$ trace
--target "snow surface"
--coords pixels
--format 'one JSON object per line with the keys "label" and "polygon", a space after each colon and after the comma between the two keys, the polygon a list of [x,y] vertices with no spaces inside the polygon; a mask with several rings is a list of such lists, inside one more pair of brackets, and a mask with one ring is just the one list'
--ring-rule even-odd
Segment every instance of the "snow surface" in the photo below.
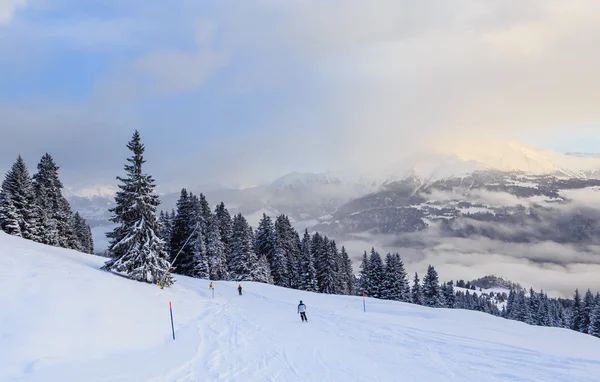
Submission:
{"label": "snow surface", "polygon": [[[211,298],[208,281],[179,277],[173,288],[162,290],[152,285],[132,281],[98,269],[105,259],[62,249],[44,246],[0,233],[0,381],[375,381],[597,381],[600,374],[600,339],[559,328],[534,327],[472,311],[433,309],[401,303],[368,299],[366,314],[360,297],[320,295],[253,283],[244,283],[244,296],[238,296],[233,282],[215,282],[215,299]],[[309,324],[301,323],[295,308],[301,298],[306,303]],[[172,341],[168,305],[173,302],[176,340]]]}

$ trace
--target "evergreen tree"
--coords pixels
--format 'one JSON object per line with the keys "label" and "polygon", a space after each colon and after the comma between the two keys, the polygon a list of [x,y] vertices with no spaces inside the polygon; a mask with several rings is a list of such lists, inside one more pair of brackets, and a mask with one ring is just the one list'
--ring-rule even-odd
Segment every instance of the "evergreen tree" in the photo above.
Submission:
{"label": "evergreen tree", "polygon": [[271,267],[276,285],[285,286],[294,288],[298,287],[300,277],[299,260],[299,238],[294,230],[288,217],[284,215],[277,216],[274,226],[275,240],[274,259],[271,263]]}
{"label": "evergreen tree", "polygon": [[455,296],[454,286],[452,281],[446,283],[444,288],[443,291],[443,295],[445,303],[446,308],[455,308],[456,304],[456,294]]}
{"label": "evergreen tree", "polygon": [[426,306],[439,308],[444,306],[443,296],[442,295],[437,272],[432,265],[429,265],[426,276],[423,281],[423,287],[424,305]]}
{"label": "evergreen tree", "polygon": [[33,185],[36,197],[36,203],[39,210],[38,214],[39,218],[39,227],[41,228],[40,237],[40,242],[48,245],[59,246],[60,236],[58,229],[58,223],[54,215],[58,210],[58,201],[61,196],[60,188],[62,188],[62,184],[58,179],[58,169],[50,156],[47,153],[41,160],[38,166],[38,173],[33,176]]}
{"label": "evergreen tree", "polygon": [[41,159],[38,165],[38,171],[33,177],[33,181],[37,203],[40,208],[39,216],[42,229],[40,235],[42,242],[53,245],[57,245],[64,248],[76,249],[80,249],[80,244],[76,232],[76,224],[69,204],[62,194],[63,185],[59,178],[58,172],[59,168],[49,154],[45,154]]}
{"label": "evergreen tree", "polygon": [[596,337],[600,337],[600,295],[598,292],[595,297],[595,301],[594,306],[591,312],[590,320],[590,324],[588,328],[588,334]]}
{"label": "evergreen tree", "polygon": [[382,298],[399,301],[408,301],[407,290],[409,292],[407,276],[402,260],[400,258],[399,254],[392,254],[388,253],[386,256],[385,270],[383,283],[384,287]]}
{"label": "evergreen tree", "polygon": [[235,281],[254,281],[258,276],[257,271],[258,259],[254,251],[254,239],[252,231],[245,218],[240,213],[234,217],[232,235],[232,251],[230,268],[229,270],[230,278]]}
{"label": "evergreen tree", "polygon": [[213,215],[209,204],[202,192],[199,197],[198,204],[199,209],[198,214],[198,220],[200,223],[201,230],[204,237],[207,237],[208,228],[209,222]]}
{"label": "evergreen tree", "polygon": [[259,256],[258,261],[256,268],[254,272],[254,281],[268,284],[272,284],[273,280],[270,269],[269,262],[265,256]]}
{"label": "evergreen tree", "polygon": [[41,241],[39,235],[39,210],[37,206],[33,184],[27,168],[20,154],[16,161],[6,175],[6,177],[2,184],[2,190],[0,193],[0,228],[8,234],[19,236],[29,240]]}
{"label": "evergreen tree", "polygon": [[207,231],[207,247],[206,249],[210,272],[210,279],[215,280],[223,280],[227,279],[227,262],[225,250],[225,246],[222,240],[220,231],[218,221],[216,216],[211,215],[211,217],[208,222]]}
{"label": "evergreen tree", "polygon": [[227,260],[227,264],[229,265],[231,258],[231,252],[232,230],[233,224],[231,216],[228,211],[223,202],[222,202],[215,208],[215,214],[216,218],[219,228],[221,239],[224,245],[225,257]]}
{"label": "evergreen tree", "polygon": [[385,289],[383,284],[384,276],[384,265],[379,253],[372,248],[371,253],[369,260],[369,273],[368,277],[369,283],[367,293],[370,296],[376,298],[382,298],[382,294]]}
{"label": "evergreen tree", "polygon": [[415,304],[420,305],[424,305],[424,298],[423,293],[418,275],[419,274],[415,272],[415,276],[414,278],[413,285],[411,293],[412,301]]}
{"label": "evergreen tree", "polygon": [[346,294],[352,294],[353,292],[355,281],[355,277],[353,271],[353,267],[352,262],[344,246],[342,246],[340,253],[340,266],[339,277],[341,281],[342,286],[341,293]]}
{"label": "evergreen tree", "polygon": [[94,254],[93,239],[90,226],[86,222],[80,215],[79,212],[76,212],[73,219],[74,223],[74,228],[73,228],[77,241],[78,245],[77,249],[85,253]]}
{"label": "evergreen tree", "polygon": [[268,263],[273,282],[277,285],[282,286],[286,285],[285,264],[285,259],[282,251],[276,253],[276,241],[274,227],[271,218],[264,213],[256,231],[255,246],[256,254],[260,257],[265,257]]}
{"label": "evergreen tree", "polygon": [[175,214],[174,210],[170,215],[168,212],[161,211],[159,218],[159,233],[158,231],[159,236],[165,243],[165,249],[170,255],[171,251],[171,241],[173,229],[173,225],[175,218]]}
{"label": "evergreen tree", "polygon": [[[119,185],[120,190],[115,196],[116,206],[110,210],[114,215],[110,220],[118,225],[114,230],[106,235],[110,240],[108,251],[112,258],[104,265],[103,269],[126,273],[131,279],[153,283],[161,282],[161,278],[169,268],[168,255],[164,249],[164,242],[155,234],[158,227],[156,216],[156,209],[160,202],[159,197],[153,193],[155,187],[153,178],[149,175],[142,173],[144,147],[141,141],[140,134],[136,131],[127,146],[133,153],[132,157],[126,160],[130,163],[125,165],[126,177],[117,177],[123,184]],[[162,285],[172,285],[172,277],[167,273],[162,281]]]}
{"label": "evergreen tree", "polygon": [[570,324],[571,329],[577,331],[581,331],[583,324],[582,320],[583,310],[580,293],[576,288],[574,299],[571,318],[571,326]]}
{"label": "evergreen tree", "polygon": [[595,302],[594,297],[590,289],[588,289],[583,300],[583,306],[580,312],[580,326],[579,331],[583,333],[588,333],[590,329],[590,325],[592,316],[592,312],[595,306]]}
{"label": "evergreen tree", "polygon": [[300,289],[307,291],[313,292],[317,291],[318,287],[317,283],[315,266],[311,249],[311,237],[306,229],[301,243],[301,263],[300,261],[301,278]]}
{"label": "evergreen tree", "polygon": [[206,241],[203,233],[199,225],[192,237],[193,238],[191,246],[193,250],[192,259],[193,257],[193,269],[191,275],[194,277],[199,278],[206,279],[210,278],[209,260],[206,248]]}
{"label": "evergreen tree", "polygon": [[316,270],[318,287],[320,293],[334,294],[336,291],[336,256],[334,253],[334,248],[327,237],[321,237],[317,232],[313,240],[313,253],[315,258]]}
{"label": "evergreen tree", "polygon": [[370,272],[369,261],[366,250],[362,258],[359,275],[360,276],[359,285],[359,291],[364,293],[368,295],[367,292],[369,289],[370,282],[369,277]]}
{"label": "evergreen tree", "polygon": [[0,229],[9,234],[15,236],[22,237],[21,226],[19,223],[22,219],[19,213],[13,203],[11,198],[4,192],[0,192]]}
{"label": "evergreen tree", "polygon": [[196,216],[196,198],[184,188],[181,192],[180,197],[177,203],[177,214],[173,223],[173,227],[170,244],[172,265],[178,274],[193,276],[196,264],[195,253],[202,248],[197,246],[195,242],[198,237],[196,233],[198,231]]}

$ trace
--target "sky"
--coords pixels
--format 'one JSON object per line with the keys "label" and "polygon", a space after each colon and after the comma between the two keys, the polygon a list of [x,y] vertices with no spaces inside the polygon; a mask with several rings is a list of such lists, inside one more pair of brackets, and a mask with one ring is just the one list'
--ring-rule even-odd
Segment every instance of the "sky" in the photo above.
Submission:
{"label": "sky", "polygon": [[193,176],[195,184],[247,185],[267,182],[289,171],[320,171],[347,166],[367,167],[400,159],[407,152],[427,148],[433,141],[448,144],[461,139],[511,139],[558,151],[600,152],[600,50],[600,5],[599,1],[513,0],[457,0],[450,3],[445,0],[329,0],[170,1],[136,0],[0,0],[0,171],[5,171],[20,152],[32,168],[46,151],[54,155],[66,183],[82,187],[115,183],[128,154],[125,144],[137,128],[147,148],[148,169],[161,185],[177,187]]}

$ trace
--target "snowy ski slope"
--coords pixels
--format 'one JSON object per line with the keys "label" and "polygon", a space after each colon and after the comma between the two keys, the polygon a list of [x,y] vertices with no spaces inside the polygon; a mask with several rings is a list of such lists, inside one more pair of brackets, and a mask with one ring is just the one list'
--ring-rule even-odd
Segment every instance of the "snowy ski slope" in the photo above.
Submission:
{"label": "snowy ski slope", "polygon": [[[425,308],[402,303],[368,300],[365,314],[361,298],[313,294],[253,283],[244,283],[244,296],[238,296],[235,283],[215,282],[215,299],[211,297],[207,281],[179,277],[174,288],[161,290],[155,286],[132,281],[98,270],[105,259],[47,246],[0,234],[0,381],[245,381],[462,381],[600,381],[600,339],[567,330],[529,326],[476,312]],[[300,298],[307,304],[309,324],[302,323],[295,310]],[[173,302],[177,340],[172,341],[168,302]]]}

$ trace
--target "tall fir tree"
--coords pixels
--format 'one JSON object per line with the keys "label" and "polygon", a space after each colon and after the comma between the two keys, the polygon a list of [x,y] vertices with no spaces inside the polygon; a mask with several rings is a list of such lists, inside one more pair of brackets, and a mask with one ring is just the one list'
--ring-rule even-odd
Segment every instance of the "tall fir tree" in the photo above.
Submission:
{"label": "tall fir tree", "polygon": [[217,218],[215,215],[211,215],[207,228],[207,247],[206,249],[210,272],[210,278],[214,280],[225,280],[228,278],[227,269],[227,261],[226,257],[225,246],[221,238],[221,234]]}
{"label": "tall fir tree", "polygon": [[254,251],[254,239],[252,231],[246,219],[240,213],[233,218],[232,243],[232,248],[231,261],[229,270],[230,278],[235,281],[253,281],[258,277],[257,272],[258,258]]}
{"label": "tall fir tree", "polygon": [[579,331],[583,333],[588,333],[591,321],[592,312],[595,306],[594,296],[589,288],[585,295],[583,300],[583,304],[582,308],[580,312],[580,326]]}
{"label": "tall fir tree", "polygon": [[456,296],[454,288],[454,285],[452,281],[450,281],[444,285],[443,292],[444,301],[447,308],[455,308],[456,304]]}
{"label": "tall fir tree", "polygon": [[306,229],[301,243],[301,260],[300,265],[301,275],[301,279],[300,289],[305,291],[314,292],[318,290],[318,286],[316,276],[316,271],[313,257],[311,247],[311,239],[310,235]]}
{"label": "tall fir tree", "polygon": [[413,303],[419,305],[424,305],[424,299],[423,292],[418,275],[419,274],[415,272],[415,274],[413,282],[413,286],[411,292],[411,298]]}
{"label": "tall fir tree", "polygon": [[181,192],[180,197],[177,203],[177,214],[173,223],[173,228],[170,245],[172,265],[177,273],[190,276],[194,276],[194,269],[196,266],[195,252],[199,249],[196,245],[197,235],[198,230],[196,216],[196,198],[184,188]]}
{"label": "tall fir tree", "polygon": [[269,264],[269,267],[273,282],[277,285],[284,286],[286,281],[285,270],[285,260],[281,252],[276,253],[276,241],[273,222],[270,217],[265,214],[264,213],[256,231],[255,244],[255,249],[257,256],[265,258]]}
{"label": "tall fir tree", "polygon": [[600,293],[596,293],[594,306],[591,312],[590,323],[588,330],[588,334],[596,337],[600,337]]}
{"label": "tall fir tree", "polygon": [[39,225],[42,229],[40,236],[40,242],[54,246],[59,246],[60,238],[60,234],[58,230],[58,223],[55,214],[58,210],[58,201],[61,196],[61,191],[62,185],[58,178],[58,169],[49,153],[43,156],[38,165],[38,172],[33,175],[33,184],[36,196],[36,201],[39,208]]}
{"label": "tall fir tree", "polygon": [[32,181],[27,168],[20,154],[16,161],[6,175],[6,177],[2,184],[2,190],[0,193],[0,228],[7,233],[13,235],[36,241],[40,241],[39,222],[39,209],[37,205]]}
{"label": "tall fir tree", "polygon": [[74,231],[77,241],[78,245],[77,249],[85,253],[94,254],[93,239],[90,226],[86,222],[80,215],[79,212],[76,212],[73,218],[74,224]]}
{"label": "tall fir tree", "polygon": [[115,198],[116,206],[109,211],[114,214],[111,221],[119,225],[106,236],[110,239],[108,251],[112,259],[105,264],[103,269],[110,270],[127,274],[131,279],[155,284],[161,282],[163,286],[170,286],[173,281],[171,275],[166,273],[169,269],[168,255],[164,249],[164,243],[156,233],[158,226],[156,215],[156,210],[160,202],[159,198],[154,192],[155,185],[152,176],[142,173],[142,166],[145,162],[143,156],[145,149],[138,131],[135,131],[131,140],[126,147],[134,153],[125,166],[126,177],[116,177],[121,183]]}
{"label": "tall fir tree", "polygon": [[581,331],[582,326],[582,316],[583,308],[580,294],[578,289],[576,289],[574,297],[570,326],[572,330]]}
{"label": "tall fir tree", "polygon": [[335,248],[327,237],[325,236],[320,238],[320,240],[313,240],[313,251],[315,258],[317,281],[319,292],[329,294],[336,294],[336,255],[334,252]]}
{"label": "tall fir tree", "polygon": [[367,291],[369,290],[370,281],[369,278],[370,269],[369,264],[369,260],[366,250],[363,255],[360,267],[359,278],[359,292],[363,293],[368,295]]}
{"label": "tall fir tree", "polygon": [[352,294],[353,292],[355,282],[355,278],[353,270],[353,265],[351,260],[344,246],[342,246],[340,253],[340,259],[339,263],[340,265],[339,276],[341,280],[342,287],[341,292],[343,294]]}
{"label": "tall fir tree", "polygon": [[231,252],[232,230],[233,224],[231,216],[224,203],[222,201],[215,209],[215,213],[216,219],[218,224],[222,242],[224,246],[225,256],[228,266],[231,259]]}
{"label": "tall fir tree", "polygon": [[384,282],[384,272],[385,270],[383,262],[379,253],[372,247],[371,254],[369,260],[369,277],[368,275],[369,283],[367,293],[370,296],[376,298],[382,298],[385,291]]}
{"label": "tall fir tree", "polygon": [[426,275],[423,281],[423,289],[424,305],[426,306],[438,308],[444,306],[444,301],[439,282],[438,273],[432,265],[429,265]]}

